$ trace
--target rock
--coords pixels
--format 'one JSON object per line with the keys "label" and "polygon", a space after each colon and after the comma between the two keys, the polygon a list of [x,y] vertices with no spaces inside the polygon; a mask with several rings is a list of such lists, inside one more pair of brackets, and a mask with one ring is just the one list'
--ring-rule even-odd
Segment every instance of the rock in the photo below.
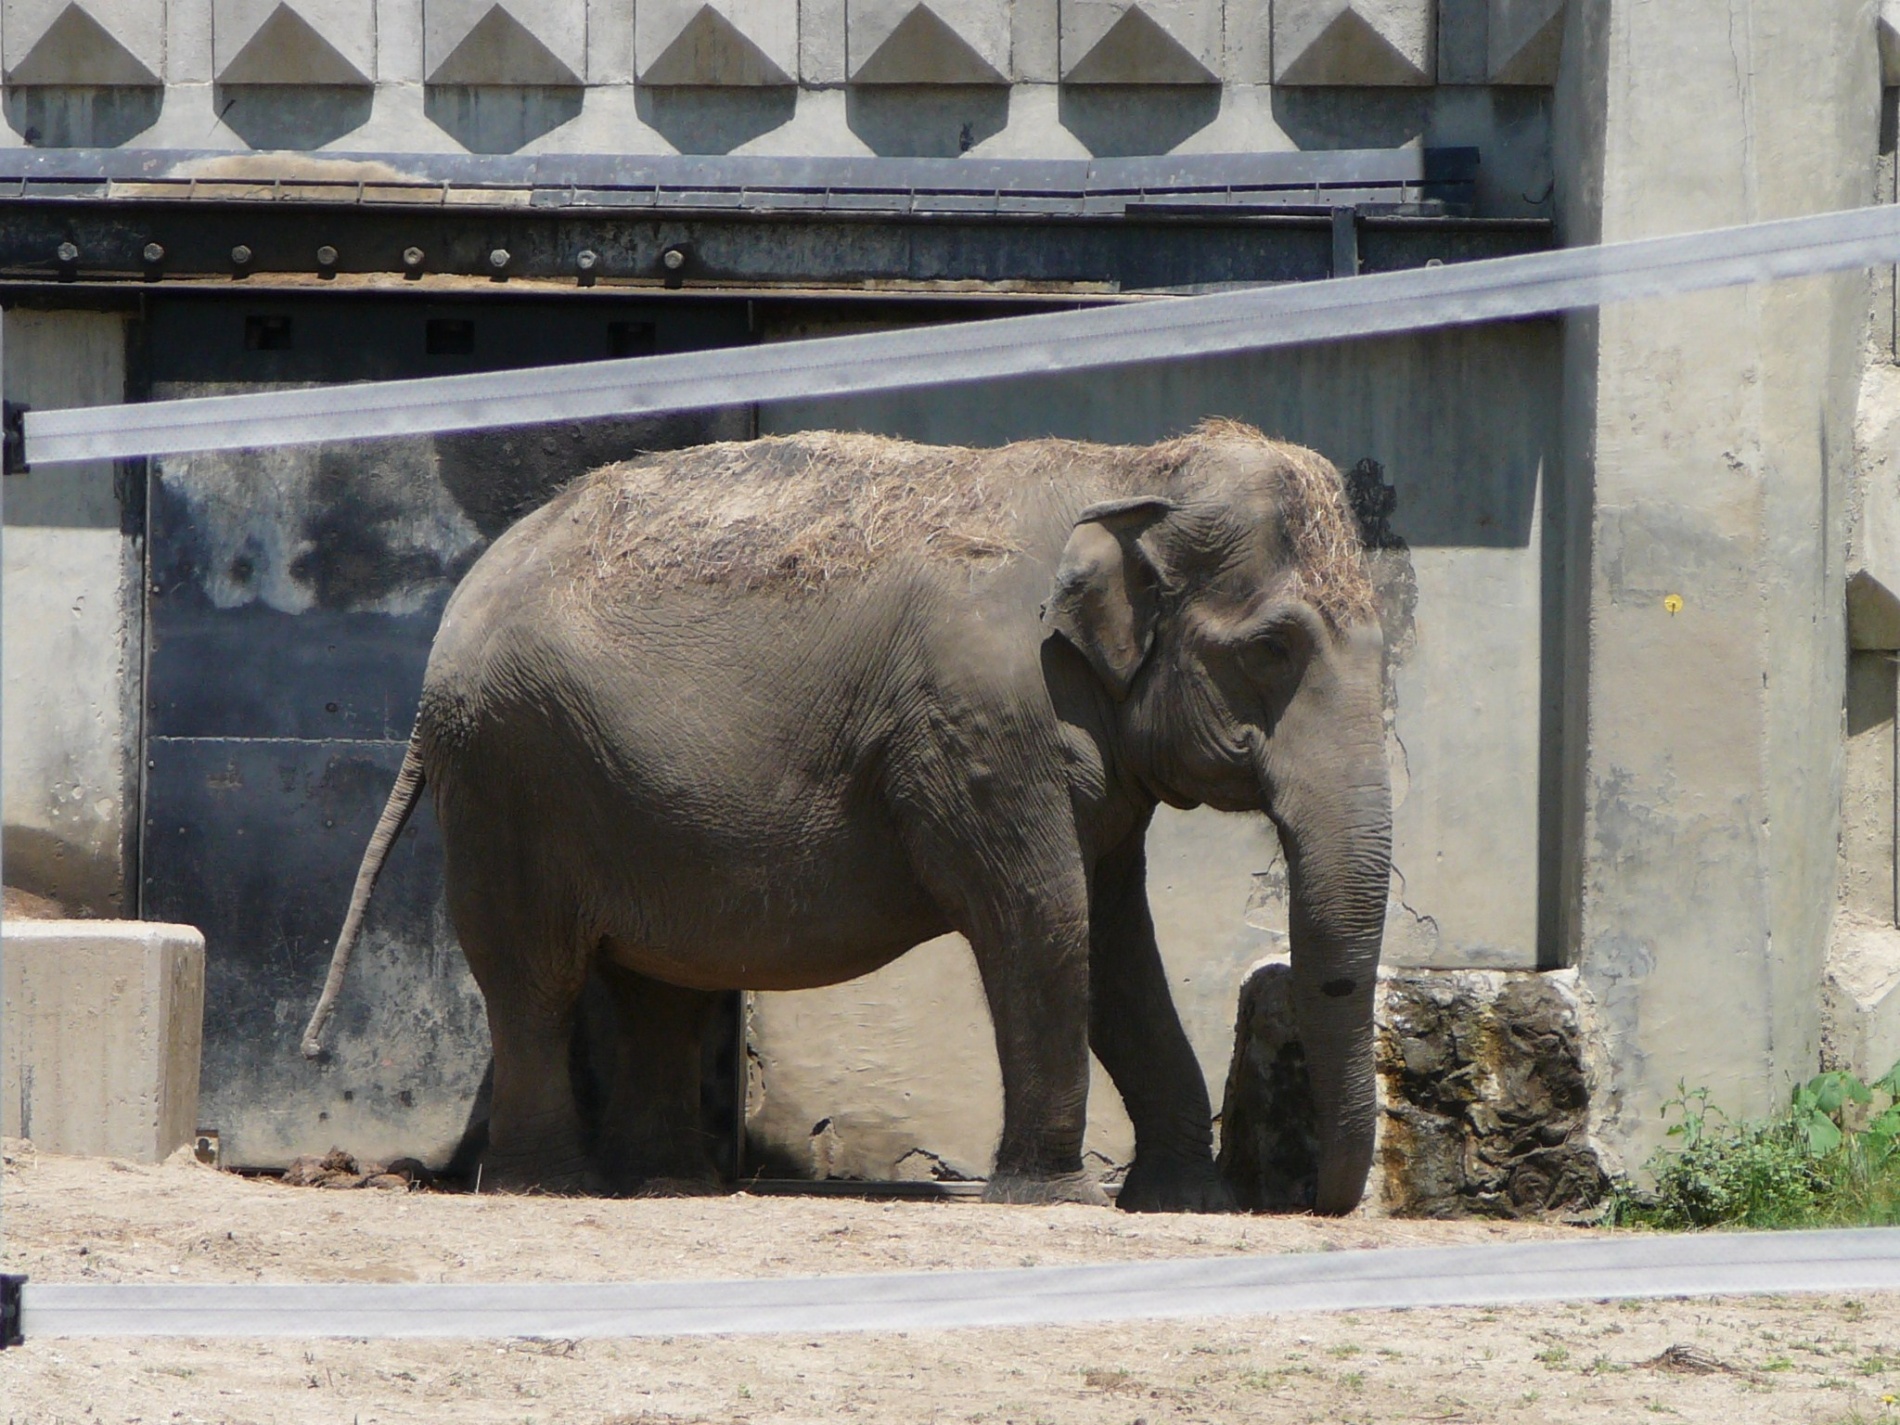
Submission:
{"label": "rock", "polygon": [[1317,1186],[1314,1111],[1302,1046],[1292,1025],[1289,967],[1281,962],[1259,966],[1243,984],[1237,1015],[1236,1043],[1223,1101],[1218,1168],[1241,1209],[1254,1211],[1303,1210],[1313,1205]]}
{"label": "rock", "polygon": [[[1586,1209],[1601,1200],[1609,1181],[1590,1133],[1584,1018],[1568,975],[1479,971],[1407,971],[1382,976],[1375,1008],[1381,1116],[1376,1189],[1392,1213],[1417,1216],[1533,1216]],[[1302,1052],[1292,1021],[1289,966],[1270,961],[1256,968],[1243,987],[1222,1119],[1221,1171],[1240,1205],[1256,1210],[1299,1209],[1312,1203],[1315,1157],[1314,1110]]]}

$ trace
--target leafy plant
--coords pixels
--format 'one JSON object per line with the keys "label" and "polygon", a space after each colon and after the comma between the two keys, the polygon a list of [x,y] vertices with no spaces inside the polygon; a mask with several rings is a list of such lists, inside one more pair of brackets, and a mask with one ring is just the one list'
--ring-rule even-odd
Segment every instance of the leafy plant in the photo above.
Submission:
{"label": "leafy plant", "polygon": [[1677,1096],[1664,1104],[1663,1113],[1679,1117],[1666,1131],[1677,1143],[1654,1154],[1647,1166],[1656,1186],[1646,1193],[1625,1180],[1614,1189],[1605,1216],[1611,1223],[1669,1228],[1746,1227],[1763,1228],[1900,1223],[1900,1064],[1871,1084],[1844,1070],[1818,1074],[1794,1090],[1787,1111],[1771,1118],[1735,1122],[1712,1103],[1709,1090],[1680,1087]]}

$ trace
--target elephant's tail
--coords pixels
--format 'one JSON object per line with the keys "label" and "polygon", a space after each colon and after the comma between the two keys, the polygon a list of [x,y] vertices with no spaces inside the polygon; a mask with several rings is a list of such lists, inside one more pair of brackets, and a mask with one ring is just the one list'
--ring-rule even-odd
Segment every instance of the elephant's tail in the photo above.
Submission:
{"label": "elephant's tail", "polygon": [[342,987],[369,900],[391,848],[413,812],[426,781],[417,738],[412,733],[400,771],[360,864],[350,904],[334,950],[323,992],[303,1034],[302,1051],[307,1058],[317,1058],[323,1053],[320,1036]]}

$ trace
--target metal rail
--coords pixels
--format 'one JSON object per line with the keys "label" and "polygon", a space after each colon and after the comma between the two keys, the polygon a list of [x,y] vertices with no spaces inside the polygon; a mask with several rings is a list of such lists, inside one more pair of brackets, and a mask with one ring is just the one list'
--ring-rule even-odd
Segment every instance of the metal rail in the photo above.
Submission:
{"label": "metal rail", "polygon": [[639,1283],[331,1284],[25,1284],[22,1325],[27,1338],[97,1336],[577,1338],[781,1333],[878,1332],[1002,1326],[1016,1327],[1296,1312],[1497,1305],[1572,1300],[1900,1290],[1900,1228],[1847,1231],[1687,1235],[1635,1234],[1581,1241],[1153,1261],[1123,1264],[967,1272],[932,1271],[831,1277]]}

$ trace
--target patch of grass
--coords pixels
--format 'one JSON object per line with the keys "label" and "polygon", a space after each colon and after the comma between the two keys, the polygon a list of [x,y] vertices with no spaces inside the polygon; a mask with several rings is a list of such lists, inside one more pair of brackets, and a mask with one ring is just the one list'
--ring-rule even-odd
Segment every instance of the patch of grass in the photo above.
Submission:
{"label": "patch of grass", "polygon": [[1559,1345],[1552,1345],[1534,1355],[1533,1359],[1551,1369],[1562,1369],[1569,1363],[1570,1354],[1566,1347]]}
{"label": "patch of grass", "polygon": [[1647,1192],[1624,1180],[1613,1189],[1604,1215],[1610,1224],[1675,1229],[1722,1227],[1762,1229],[1900,1225],[1900,1064],[1884,1076],[1871,1084],[1841,1070],[1818,1075],[1796,1089],[1786,1111],[1764,1120],[1732,1120],[1710,1101],[1709,1090],[1682,1087],[1662,1112],[1681,1116],[1667,1131],[1678,1143],[1655,1154],[1646,1166],[1656,1185]]}

